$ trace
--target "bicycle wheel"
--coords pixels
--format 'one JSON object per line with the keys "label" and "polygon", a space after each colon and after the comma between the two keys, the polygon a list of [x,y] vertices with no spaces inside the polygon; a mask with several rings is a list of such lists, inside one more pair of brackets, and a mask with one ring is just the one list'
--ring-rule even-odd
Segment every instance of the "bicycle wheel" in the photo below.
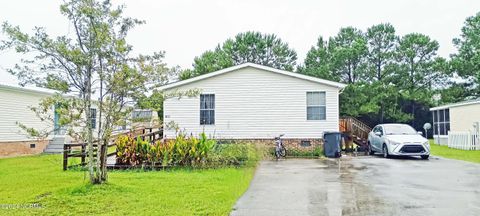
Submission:
{"label": "bicycle wheel", "polygon": [[275,157],[277,161],[280,157],[281,156],[279,151],[275,150]]}
{"label": "bicycle wheel", "polygon": [[286,157],[287,152],[286,148],[282,146],[282,147],[279,152],[279,153],[282,157]]}

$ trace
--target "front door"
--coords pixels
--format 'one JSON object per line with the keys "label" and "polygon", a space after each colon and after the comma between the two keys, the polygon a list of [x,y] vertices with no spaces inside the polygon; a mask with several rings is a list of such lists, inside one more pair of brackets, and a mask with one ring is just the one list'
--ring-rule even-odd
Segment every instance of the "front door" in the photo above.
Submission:
{"label": "front door", "polygon": [[60,116],[58,112],[57,111],[58,105],[55,105],[54,112],[54,135],[64,135],[66,131],[64,127],[61,127],[59,121],[60,123]]}

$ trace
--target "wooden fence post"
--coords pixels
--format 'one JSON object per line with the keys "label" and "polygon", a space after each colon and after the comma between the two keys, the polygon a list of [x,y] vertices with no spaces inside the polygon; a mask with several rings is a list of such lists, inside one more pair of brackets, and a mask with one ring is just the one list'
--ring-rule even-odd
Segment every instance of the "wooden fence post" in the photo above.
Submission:
{"label": "wooden fence post", "polygon": [[150,135],[149,136],[150,142],[153,141],[153,133],[152,135],[153,128],[149,128],[149,133]]}
{"label": "wooden fence post", "polygon": [[63,152],[63,169],[64,171],[67,170],[68,162],[68,150],[67,152],[68,146],[66,145],[64,145]]}
{"label": "wooden fence post", "polygon": [[81,164],[82,166],[85,164],[85,160],[86,154],[85,156],[86,152],[86,145],[84,142],[81,147]]}

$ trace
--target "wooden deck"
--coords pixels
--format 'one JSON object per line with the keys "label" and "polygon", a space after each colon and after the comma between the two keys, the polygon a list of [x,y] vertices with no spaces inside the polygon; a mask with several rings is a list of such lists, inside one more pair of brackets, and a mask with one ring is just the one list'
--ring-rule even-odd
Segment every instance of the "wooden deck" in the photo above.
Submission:
{"label": "wooden deck", "polygon": [[[116,159],[117,151],[115,141],[120,135],[126,135],[138,137],[142,138],[144,140],[148,140],[152,143],[163,138],[163,128],[156,129],[152,128],[142,128],[134,130],[128,132],[116,134],[112,136],[108,145],[107,146],[107,168],[116,168]],[[87,164],[88,154],[88,143],[65,143],[63,151],[63,170],[75,167],[83,167]],[[98,140],[94,140],[93,146],[94,158],[96,158],[98,149]],[[80,158],[80,162],[70,160],[70,164],[68,160],[72,158]]]}

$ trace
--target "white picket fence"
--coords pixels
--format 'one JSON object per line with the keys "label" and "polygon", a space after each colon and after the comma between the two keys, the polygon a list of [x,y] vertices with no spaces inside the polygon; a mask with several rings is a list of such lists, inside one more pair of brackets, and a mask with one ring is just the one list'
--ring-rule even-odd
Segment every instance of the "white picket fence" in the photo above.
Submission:
{"label": "white picket fence", "polygon": [[449,131],[448,138],[448,147],[453,148],[465,150],[480,150],[480,139],[479,141],[480,136],[479,136],[478,132],[470,132],[466,131],[462,132],[457,132]]}

